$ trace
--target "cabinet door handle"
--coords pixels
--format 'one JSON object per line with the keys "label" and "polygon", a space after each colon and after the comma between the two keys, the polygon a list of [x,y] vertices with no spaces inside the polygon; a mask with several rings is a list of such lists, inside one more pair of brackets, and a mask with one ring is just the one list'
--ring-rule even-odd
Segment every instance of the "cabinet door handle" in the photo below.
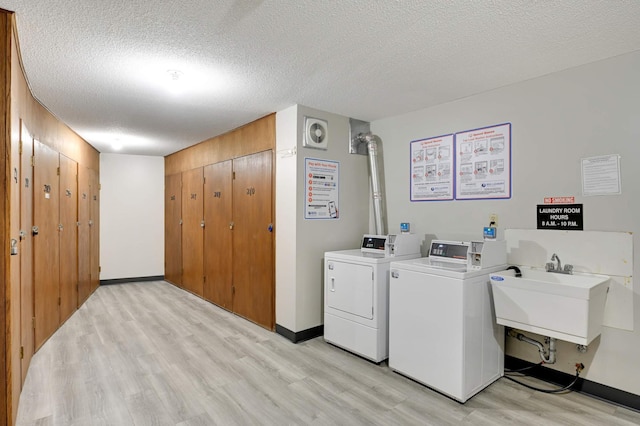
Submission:
{"label": "cabinet door handle", "polygon": [[230,222],[229,225],[229,229],[232,230],[234,229],[234,222]]}
{"label": "cabinet door handle", "polygon": [[335,279],[333,276],[331,279],[331,286],[330,290],[331,292],[335,292]]}

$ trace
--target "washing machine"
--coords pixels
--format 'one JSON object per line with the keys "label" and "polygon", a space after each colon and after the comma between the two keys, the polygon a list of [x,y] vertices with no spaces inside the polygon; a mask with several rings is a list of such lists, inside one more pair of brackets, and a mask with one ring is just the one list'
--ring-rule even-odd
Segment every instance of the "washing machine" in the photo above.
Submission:
{"label": "washing machine", "polygon": [[488,241],[462,242],[435,240],[430,244],[429,257],[403,261],[395,261],[390,264],[389,339],[389,368],[463,403],[504,374],[504,328],[495,323],[489,279],[490,273],[506,269],[506,245],[504,241]]}
{"label": "washing machine", "polygon": [[360,249],[326,252],[324,260],[324,339],[328,342],[377,363],[388,358],[388,313],[389,269],[391,261],[412,259],[420,257],[420,247],[421,239],[415,233],[383,236],[365,235]]}

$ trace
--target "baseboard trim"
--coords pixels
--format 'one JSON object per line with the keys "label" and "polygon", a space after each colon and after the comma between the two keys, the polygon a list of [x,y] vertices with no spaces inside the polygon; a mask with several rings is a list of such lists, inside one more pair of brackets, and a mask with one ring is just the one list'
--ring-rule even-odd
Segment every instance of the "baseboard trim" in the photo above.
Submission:
{"label": "baseboard trim", "polygon": [[[573,388],[575,391],[589,395],[596,398],[640,412],[640,396],[605,385],[581,378],[579,378]],[[541,368],[533,368],[527,372],[529,375],[548,382],[559,385],[565,385],[574,379],[574,375],[543,367]],[[517,369],[530,366],[535,364],[507,355],[505,358],[505,368],[513,369]]]}
{"label": "baseboard trim", "polygon": [[124,278],[118,279],[100,280],[100,285],[107,285],[127,283],[136,282],[159,281],[163,281],[165,276],[148,276],[146,277],[140,277]]}
{"label": "baseboard trim", "polygon": [[276,324],[275,330],[277,334],[279,334],[283,336],[294,343],[302,342],[317,337],[322,336],[324,332],[324,326],[320,325],[309,329],[297,332],[294,332],[278,324]]}

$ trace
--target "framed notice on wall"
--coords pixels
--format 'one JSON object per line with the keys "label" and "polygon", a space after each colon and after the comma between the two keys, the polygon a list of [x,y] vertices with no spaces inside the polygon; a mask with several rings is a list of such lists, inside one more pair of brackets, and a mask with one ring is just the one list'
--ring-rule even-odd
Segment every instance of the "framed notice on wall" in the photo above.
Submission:
{"label": "framed notice on wall", "polygon": [[305,206],[304,219],[320,219],[335,220],[339,218],[339,162],[329,160],[309,158],[305,158]]}
{"label": "framed notice on wall", "polygon": [[410,145],[410,201],[426,201],[453,200],[454,165],[453,160],[454,138],[453,134],[413,141]]}
{"label": "framed notice on wall", "polygon": [[455,133],[455,164],[456,176],[455,199],[502,199],[511,197],[511,123],[497,125]]}

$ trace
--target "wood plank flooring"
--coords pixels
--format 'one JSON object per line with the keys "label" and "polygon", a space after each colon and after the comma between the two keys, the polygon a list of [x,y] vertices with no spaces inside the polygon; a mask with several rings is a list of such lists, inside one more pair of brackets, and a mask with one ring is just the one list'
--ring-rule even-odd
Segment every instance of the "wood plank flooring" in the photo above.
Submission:
{"label": "wood plank flooring", "polygon": [[640,425],[640,413],[619,407],[576,393],[550,395],[532,391],[502,378],[463,405],[393,372],[384,364],[376,365],[326,343],[320,338],[296,344],[164,282],[144,282],[100,287],[80,309],[54,334],[34,356],[20,401],[17,425],[309,425]]}

